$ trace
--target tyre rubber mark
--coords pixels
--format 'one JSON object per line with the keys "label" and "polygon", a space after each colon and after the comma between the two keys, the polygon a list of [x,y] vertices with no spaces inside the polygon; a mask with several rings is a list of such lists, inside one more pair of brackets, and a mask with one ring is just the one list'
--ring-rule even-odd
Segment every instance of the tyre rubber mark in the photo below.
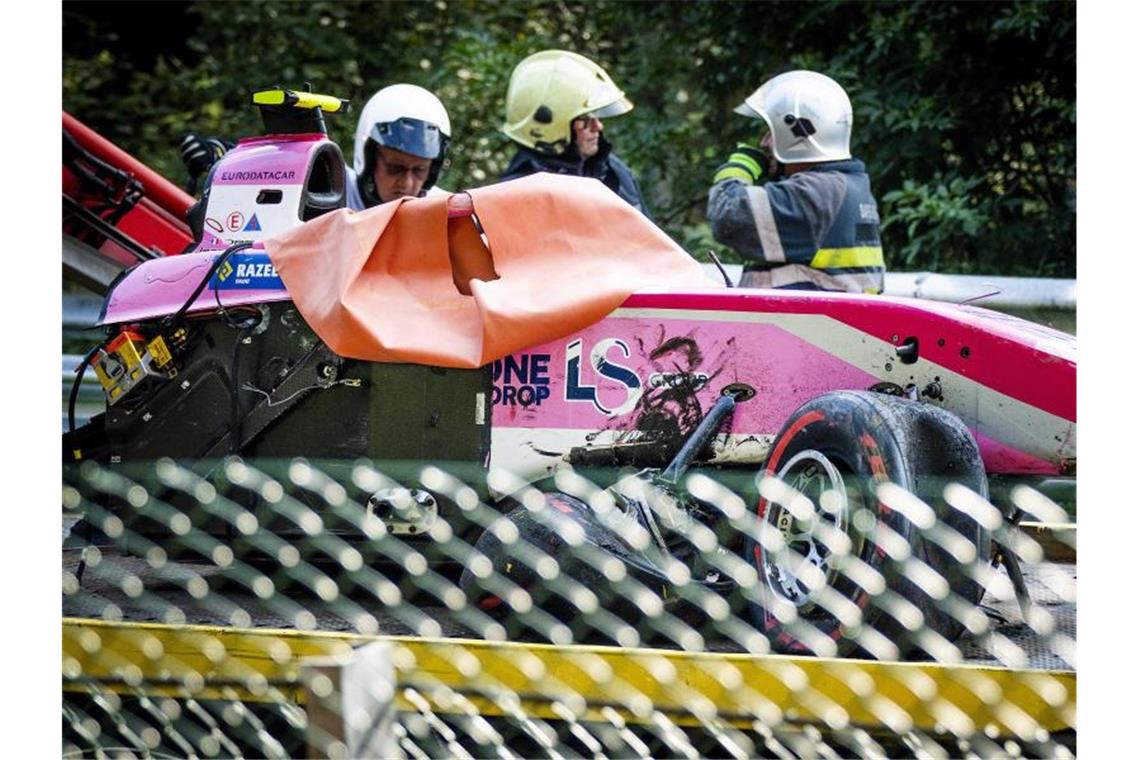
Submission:
{"label": "tyre rubber mark", "polygon": [[863,433],[861,437],[861,441],[868,453],[868,459],[872,472],[876,481],[881,482],[887,482],[889,479],[884,461],[877,443],[869,433]]}
{"label": "tyre rubber mark", "polygon": [[[790,441],[806,426],[824,418],[823,412],[816,410],[804,415],[791,424],[777,443],[768,457],[765,474],[774,477],[775,473],[774,465],[779,460]],[[758,503],[757,514],[760,519],[764,519],[767,508],[767,500],[761,497]]]}

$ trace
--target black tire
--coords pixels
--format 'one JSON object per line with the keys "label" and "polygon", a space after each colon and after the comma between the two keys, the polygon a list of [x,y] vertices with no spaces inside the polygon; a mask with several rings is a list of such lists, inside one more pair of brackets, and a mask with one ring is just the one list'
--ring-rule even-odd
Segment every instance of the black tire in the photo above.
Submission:
{"label": "black tire", "polygon": [[[947,580],[952,593],[971,606],[978,604],[984,590],[966,573],[962,564],[902,514],[882,504],[875,495],[878,485],[890,481],[918,496],[932,508],[939,523],[954,530],[972,544],[979,562],[988,556],[990,536],[976,521],[946,505],[941,490],[951,480],[987,496],[985,472],[975,440],[959,418],[933,405],[863,391],[839,391],[817,397],[796,411],[777,435],[763,472],[777,476],[812,500],[813,520],[825,520],[852,540],[851,553],[882,575],[888,588],[916,606],[923,614],[923,625],[953,642],[964,631],[960,616],[947,613],[945,605],[926,594],[882,548],[865,535],[867,512],[906,541],[912,555]],[[796,604],[797,620],[785,624],[762,603],[751,603],[755,622],[777,651],[798,654],[818,653],[818,634],[833,640],[838,656],[867,656],[852,632],[800,580],[793,568],[803,567],[796,554],[767,552],[759,542],[749,539],[746,556],[759,573],[761,589]],[[781,531],[792,549],[824,573],[826,585],[857,607],[864,627],[873,627],[905,653],[916,645],[913,635],[875,597],[838,569],[826,546],[813,538],[783,505],[769,504],[762,496],[756,508],[760,519]],[[841,494],[829,511],[820,506],[820,493],[832,489]]]}

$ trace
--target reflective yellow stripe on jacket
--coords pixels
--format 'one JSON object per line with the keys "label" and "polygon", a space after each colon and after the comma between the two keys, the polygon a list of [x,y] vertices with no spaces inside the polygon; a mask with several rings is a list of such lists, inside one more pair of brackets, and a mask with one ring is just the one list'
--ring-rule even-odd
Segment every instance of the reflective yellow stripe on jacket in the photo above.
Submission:
{"label": "reflective yellow stripe on jacket", "polygon": [[869,247],[820,248],[810,262],[810,267],[818,269],[842,269],[866,267],[874,267],[885,268],[882,247]]}

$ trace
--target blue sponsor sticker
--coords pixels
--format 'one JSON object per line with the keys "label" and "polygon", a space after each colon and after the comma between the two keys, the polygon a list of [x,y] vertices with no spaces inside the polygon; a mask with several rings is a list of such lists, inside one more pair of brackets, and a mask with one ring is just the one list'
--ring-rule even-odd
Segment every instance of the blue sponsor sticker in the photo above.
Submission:
{"label": "blue sponsor sticker", "polygon": [[261,227],[258,221],[256,214],[254,214],[246,225],[243,229],[243,231],[261,231]]}
{"label": "blue sponsor sticker", "polygon": [[231,255],[215,274],[210,283],[212,289],[217,290],[239,289],[274,290],[284,289],[283,283],[266,253],[262,251],[245,253],[239,252]]}

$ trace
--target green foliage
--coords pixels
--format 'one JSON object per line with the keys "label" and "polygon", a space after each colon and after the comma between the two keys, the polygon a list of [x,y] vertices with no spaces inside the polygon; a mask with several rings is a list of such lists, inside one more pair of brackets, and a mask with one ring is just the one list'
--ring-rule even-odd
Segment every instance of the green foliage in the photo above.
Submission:
{"label": "green foliage", "polygon": [[917,261],[926,261],[931,268],[941,271],[959,271],[967,267],[960,257],[969,239],[975,237],[985,227],[986,216],[979,211],[974,192],[983,179],[955,177],[947,181],[938,176],[933,183],[920,184],[908,179],[904,181],[903,188],[889,192],[882,197],[884,215],[883,232],[889,235],[892,227],[905,225],[905,245],[893,258],[905,269],[912,269]]}
{"label": "green foliage", "polygon": [[[711,247],[727,262],[740,258],[712,241],[703,214],[712,173],[738,142],[757,142],[758,123],[733,114],[731,109],[770,75],[795,68],[817,68],[841,82],[851,95],[855,112],[853,150],[868,166],[884,220],[884,248],[890,268],[1060,276],[1075,276],[1075,3],[1069,2],[910,3],[821,1],[812,3],[515,1],[437,0],[433,2],[244,2],[124,4],[64,2],[64,107],[177,182],[185,177],[174,145],[184,130],[234,137],[260,131],[257,113],[247,103],[249,90],[268,85],[301,86],[351,99],[358,109],[379,86],[404,80],[436,91],[451,112],[454,142],[444,187],[475,187],[495,181],[514,149],[498,130],[512,66],[531,52],[554,46],[574,50],[599,61],[637,105],[631,114],[605,122],[607,134],[637,173],[658,224],[699,258]],[[355,116],[329,116],[330,134],[350,155]],[[145,16],[144,38],[128,30],[139,27],[133,15]]]}

